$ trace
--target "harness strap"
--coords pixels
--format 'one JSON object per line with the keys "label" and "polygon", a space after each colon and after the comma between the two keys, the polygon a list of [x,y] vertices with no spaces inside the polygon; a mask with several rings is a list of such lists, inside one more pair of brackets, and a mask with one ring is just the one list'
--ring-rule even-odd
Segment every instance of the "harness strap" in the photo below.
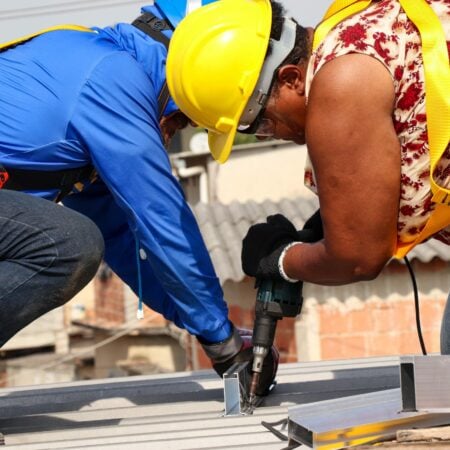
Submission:
{"label": "harness strap", "polygon": [[[170,39],[161,32],[165,30],[174,30],[165,20],[159,18],[151,13],[145,12],[131,24],[136,27],[152,38],[156,41],[162,43],[168,50]],[[170,97],[170,95],[166,81],[165,79],[158,97],[158,102],[159,118],[161,119]]]}
{"label": "harness strap", "polygon": [[0,164],[0,189],[2,189],[8,180],[9,179],[9,175],[5,168]]}
{"label": "harness strap", "polygon": [[365,9],[373,0],[335,0],[327,10],[323,19],[314,32],[313,45],[313,50],[315,50],[320,44],[328,33],[339,23],[345,19]]}
{"label": "harness strap", "polygon": [[[437,232],[450,225],[450,190],[438,185],[434,178],[434,170],[449,144],[450,132],[450,74],[449,59],[445,34],[441,22],[434,11],[425,0],[399,0],[402,7],[408,17],[418,29],[421,37],[425,80],[427,126],[430,156],[430,178],[431,190],[433,194],[432,201],[436,206],[422,231],[412,243],[399,245],[394,256],[399,259],[406,255],[411,249]],[[313,49],[317,48],[331,29],[344,19],[366,8],[373,0],[335,0],[326,13],[324,19],[318,27],[315,33],[313,43]]]}
{"label": "harness strap", "polygon": [[9,176],[8,180],[3,184],[3,188],[13,190],[47,190],[56,189],[60,191],[56,200],[57,203],[70,192],[75,184],[92,178],[96,173],[92,164],[84,167],[54,171],[45,171],[10,168],[4,168]]}
{"label": "harness strap", "polygon": [[62,30],[69,30],[87,32],[96,32],[89,28],[77,25],[69,24],[65,24],[63,25],[59,25],[44,29],[32,34],[26,35],[18,39],[12,40],[5,43],[0,44],[0,51],[6,50],[30,40],[42,34],[53,31]]}

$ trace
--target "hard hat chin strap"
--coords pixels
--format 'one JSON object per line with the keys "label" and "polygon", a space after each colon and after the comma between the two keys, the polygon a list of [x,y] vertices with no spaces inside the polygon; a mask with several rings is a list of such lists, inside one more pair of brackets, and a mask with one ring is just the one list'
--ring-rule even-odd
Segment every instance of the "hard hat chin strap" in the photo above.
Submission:
{"label": "hard hat chin strap", "polygon": [[279,40],[269,39],[269,46],[271,43],[271,52],[264,62],[262,69],[255,88],[244,110],[239,122],[238,131],[245,133],[251,126],[266,103],[268,98],[270,89],[275,72],[280,65],[295,47],[296,39],[296,33],[297,25],[292,19],[285,17],[282,30],[281,35]]}

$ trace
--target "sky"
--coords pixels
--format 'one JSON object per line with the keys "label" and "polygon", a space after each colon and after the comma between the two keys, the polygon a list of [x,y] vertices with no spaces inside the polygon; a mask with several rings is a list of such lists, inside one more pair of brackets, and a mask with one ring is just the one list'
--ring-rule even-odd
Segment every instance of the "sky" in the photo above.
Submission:
{"label": "sky", "polygon": [[332,2],[332,0],[279,0],[299,23],[304,26],[316,26],[321,19],[327,8]]}
{"label": "sky", "polygon": [[[135,18],[141,5],[150,4],[152,0],[38,0],[1,0],[0,5],[0,43],[49,26],[62,23],[77,23],[89,26],[94,25],[102,26],[121,21],[130,21]],[[319,21],[332,0],[278,0],[283,3],[290,14],[304,26],[315,26]]]}

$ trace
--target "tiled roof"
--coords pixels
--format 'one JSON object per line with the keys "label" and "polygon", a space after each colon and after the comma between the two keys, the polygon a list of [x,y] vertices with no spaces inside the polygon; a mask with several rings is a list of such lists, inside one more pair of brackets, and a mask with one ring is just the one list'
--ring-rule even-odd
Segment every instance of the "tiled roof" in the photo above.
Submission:
{"label": "tiled roof", "polygon": [[287,445],[261,425],[261,421],[274,422],[288,417],[288,407],[295,405],[399,387],[398,357],[386,357],[356,360],[284,364],[280,366],[277,387],[252,416],[223,417],[223,383],[213,371],[142,376],[4,389],[0,390],[0,431],[5,437],[5,450],[96,449],[159,450],[218,449],[279,450]]}
{"label": "tiled roof", "polygon": [[[207,247],[218,275],[222,284],[228,281],[238,282],[244,279],[244,274],[241,269],[240,258],[242,240],[250,226],[256,223],[264,221],[268,215],[281,213],[291,220],[299,230],[304,223],[316,210],[318,206],[317,199],[313,197],[308,198],[301,197],[292,199],[283,199],[277,202],[269,200],[259,203],[252,201],[243,203],[233,202],[229,204],[215,203],[199,203],[192,207],[198,222]],[[416,258],[422,262],[429,262],[434,258],[438,258],[444,261],[450,261],[450,247],[435,240],[432,240],[415,248],[410,254],[410,259]]]}

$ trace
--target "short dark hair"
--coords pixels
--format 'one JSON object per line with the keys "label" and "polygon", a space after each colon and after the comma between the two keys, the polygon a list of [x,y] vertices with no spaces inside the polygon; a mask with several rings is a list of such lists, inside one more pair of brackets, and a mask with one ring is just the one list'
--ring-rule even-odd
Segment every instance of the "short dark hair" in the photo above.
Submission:
{"label": "short dark hair", "polygon": [[[295,47],[280,65],[281,66],[288,64],[297,64],[302,60],[306,60],[308,57],[310,44],[307,29],[298,24],[296,20],[292,19],[296,24],[296,38]],[[281,34],[286,14],[285,9],[282,4],[275,0],[271,0],[272,14],[272,24],[270,37],[279,41]],[[269,45],[266,55],[266,59],[271,54],[271,45]]]}

